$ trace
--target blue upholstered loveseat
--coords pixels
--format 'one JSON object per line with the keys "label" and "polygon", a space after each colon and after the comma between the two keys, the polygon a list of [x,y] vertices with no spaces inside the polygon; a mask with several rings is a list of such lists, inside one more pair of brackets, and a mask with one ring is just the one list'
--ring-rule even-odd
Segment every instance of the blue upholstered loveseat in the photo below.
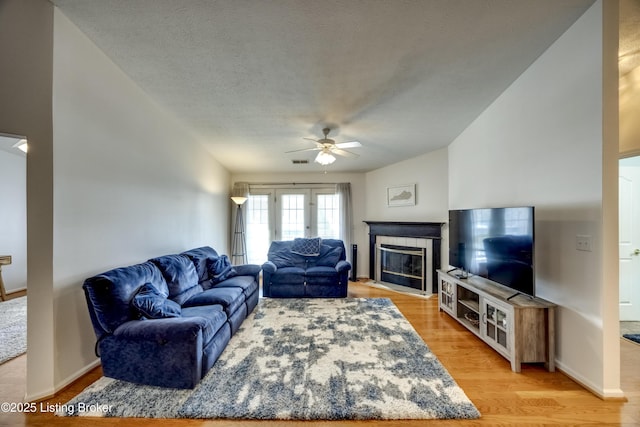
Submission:
{"label": "blue upholstered loveseat", "polygon": [[346,259],[344,243],[339,239],[295,239],[291,241],[272,241],[268,253],[268,261],[262,265],[263,275],[263,296],[268,297],[293,298],[308,297],[347,297],[348,276],[351,265]]}
{"label": "blue upholstered loveseat", "polygon": [[201,247],[180,254],[161,256],[140,264],[114,269],[87,279],[83,286],[92,323],[97,337],[96,354],[100,356],[104,376],[136,383],[175,388],[193,388],[211,368],[245,318],[257,305],[259,292],[258,279],[261,267],[257,265],[231,266],[227,257],[218,255],[211,247]]}

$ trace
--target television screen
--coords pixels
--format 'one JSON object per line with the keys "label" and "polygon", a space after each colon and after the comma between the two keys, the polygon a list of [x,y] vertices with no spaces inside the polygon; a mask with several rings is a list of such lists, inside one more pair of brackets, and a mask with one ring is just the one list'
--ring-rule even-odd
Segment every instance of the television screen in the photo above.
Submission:
{"label": "television screen", "polygon": [[535,291],[534,264],[534,207],[509,207],[460,210],[450,210],[449,215],[449,262],[451,266],[470,274],[480,276],[509,287],[519,292],[533,296]]}

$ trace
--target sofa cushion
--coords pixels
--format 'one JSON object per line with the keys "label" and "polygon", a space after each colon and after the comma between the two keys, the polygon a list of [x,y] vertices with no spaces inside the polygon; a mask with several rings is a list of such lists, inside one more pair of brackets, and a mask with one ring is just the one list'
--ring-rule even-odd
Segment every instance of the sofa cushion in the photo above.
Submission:
{"label": "sofa cushion", "polygon": [[334,267],[322,266],[318,266],[314,267],[311,267],[306,270],[306,275],[308,279],[307,281],[310,282],[312,281],[311,277],[334,277],[338,275],[337,271]]}
{"label": "sofa cushion", "polygon": [[236,271],[233,267],[227,255],[223,255],[215,259],[209,259],[207,263],[210,279],[211,277],[211,284],[214,285],[236,275]]}
{"label": "sofa cushion", "polygon": [[181,255],[167,255],[149,260],[156,265],[161,272],[169,288],[169,298],[181,305],[185,301],[195,294],[203,291],[203,289],[199,284],[198,277],[193,263],[187,256]]}
{"label": "sofa cushion", "polygon": [[212,248],[208,246],[204,246],[186,251],[181,254],[188,257],[193,263],[196,269],[200,283],[209,279],[208,261],[212,259],[217,259],[219,256],[217,252]]}
{"label": "sofa cushion", "polygon": [[315,263],[316,266],[320,266],[335,267],[337,263],[341,260],[341,257],[344,250],[340,247],[333,247],[323,244],[321,248],[320,253]]}
{"label": "sofa cushion", "polygon": [[242,289],[246,297],[248,297],[258,290],[258,284],[253,276],[243,276],[237,275],[215,285],[216,288],[231,287],[238,288]]}
{"label": "sofa cushion", "polygon": [[302,285],[305,280],[305,270],[301,268],[297,267],[284,267],[279,269],[271,275],[271,284],[295,284]]}
{"label": "sofa cushion", "polygon": [[124,322],[136,319],[138,314],[132,307],[130,303],[134,295],[141,286],[147,283],[151,283],[165,296],[169,295],[168,287],[159,269],[151,261],[131,266],[117,268],[87,279],[83,286],[88,301],[92,308],[90,312],[95,327],[99,325],[103,332],[111,333]]}
{"label": "sofa cushion", "polygon": [[317,237],[315,238],[295,238],[291,246],[291,252],[299,255],[308,256],[316,256],[320,255],[321,237]]}
{"label": "sofa cushion", "polygon": [[163,294],[159,291],[150,283],[146,283],[137,291],[132,300],[132,304],[141,316],[151,319],[155,319],[173,317],[180,317],[181,313],[181,308],[179,304],[167,298],[167,295]]}
{"label": "sofa cushion", "polygon": [[203,319],[205,326],[203,329],[203,344],[206,345],[225,324],[227,320],[227,316],[223,309],[223,307],[219,305],[211,305],[207,306],[198,306],[183,308],[182,311],[182,317],[189,318],[198,317]]}
{"label": "sofa cushion", "polygon": [[183,308],[187,307],[213,305],[221,305],[229,317],[245,302],[245,297],[241,288],[212,288],[194,295],[183,303]]}

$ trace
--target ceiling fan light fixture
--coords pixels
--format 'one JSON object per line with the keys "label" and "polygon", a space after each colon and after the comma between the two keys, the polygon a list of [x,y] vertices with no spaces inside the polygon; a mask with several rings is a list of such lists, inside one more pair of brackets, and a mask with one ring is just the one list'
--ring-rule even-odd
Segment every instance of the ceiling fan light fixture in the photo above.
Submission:
{"label": "ceiling fan light fixture", "polygon": [[327,150],[324,150],[320,151],[314,161],[324,166],[326,166],[331,164],[337,159]]}

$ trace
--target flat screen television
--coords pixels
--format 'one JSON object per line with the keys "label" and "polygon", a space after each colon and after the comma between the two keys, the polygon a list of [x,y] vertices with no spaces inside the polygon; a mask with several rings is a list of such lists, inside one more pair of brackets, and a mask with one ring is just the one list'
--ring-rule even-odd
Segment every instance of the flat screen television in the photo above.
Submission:
{"label": "flat screen television", "polygon": [[456,210],[449,210],[449,264],[463,274],[477,275],[513,289],[519,293],[535,296],[534,241],[534,207],[506,207],[504,208],[491,208]]}

